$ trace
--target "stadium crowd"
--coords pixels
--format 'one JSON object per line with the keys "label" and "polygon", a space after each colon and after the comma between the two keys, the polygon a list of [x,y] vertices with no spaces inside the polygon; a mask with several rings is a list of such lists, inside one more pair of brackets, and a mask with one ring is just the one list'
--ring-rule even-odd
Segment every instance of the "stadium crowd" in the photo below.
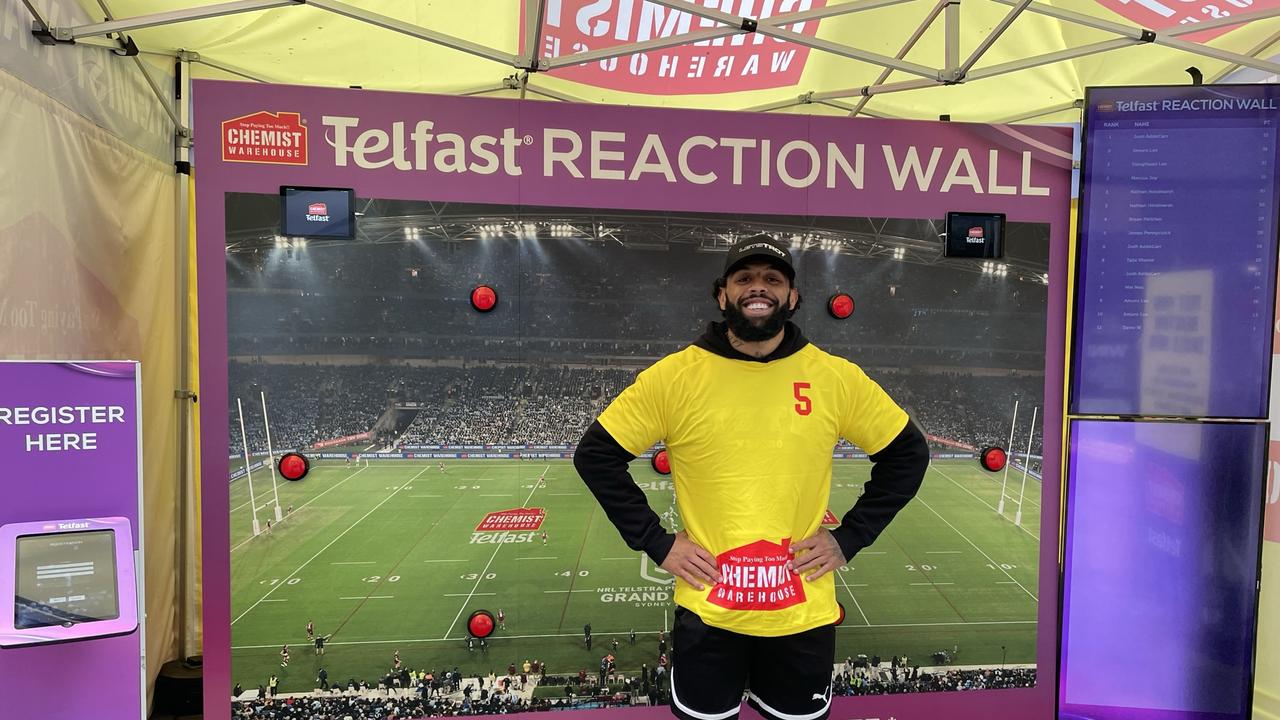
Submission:
{"label": "stadium crowd", "polygon": [[[370,432],[381,415],[392,407],[408,407],[411,419],[394,437],[373,438],[400,447],[422,445],[572,445],[608,402],[634,379],[634,369],[501,366],[348,365],[236,363],[230,364],[231,400],[242,399],[250,452],[266,450],[259,391],[266,392],[274,448],[306,448],[323,441]],[[1024,452],[1032,406],[1040,404],[1042,378],[1029,374],[971,375],[956,372],[934,373],[895,369],[870,372],[933,436],[947,440],[936,445],[939,450],[1007,444],[1015,399],[1021,403],[1013,449]],[[233,414],[228,425],[231,447],[238,452],[241,442],[239,418]],[[1038,433],[1032,451],[1041,447]]]}
{"label": "stadium crowd", "polygon": [[1033,687],[1036,683],[1036,668],[968,669],[925,670],[913,666],[868,672],[844,672],[837,674],[833,680],[833,695],[848,696],[1018,688]]}

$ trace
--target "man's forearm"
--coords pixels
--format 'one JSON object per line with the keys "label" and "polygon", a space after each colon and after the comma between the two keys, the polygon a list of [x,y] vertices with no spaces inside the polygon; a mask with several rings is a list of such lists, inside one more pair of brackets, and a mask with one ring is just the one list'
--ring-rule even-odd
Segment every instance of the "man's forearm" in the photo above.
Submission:
{"label": "man's forearm", "polygon": [[873,463],[870,481],[866,484],[862,495],[855,504],[843,517],[840,526],[832,531],[847,562],[860,550],[872,544],[895,516],[918,492],[929,463],[928,441],[910,419],[901,433],[884,449],[870,457]]}
{"label": "man's forearm", "polygon": [[658,564],[662,564],[676,537],[664,529],[657,514],[652,510],[644,493],[629,474],[628,463],[636,457],[621,446],[598,422],[593,422],[579,443],[574,455],[574,467],[630,548],[643,551]]}

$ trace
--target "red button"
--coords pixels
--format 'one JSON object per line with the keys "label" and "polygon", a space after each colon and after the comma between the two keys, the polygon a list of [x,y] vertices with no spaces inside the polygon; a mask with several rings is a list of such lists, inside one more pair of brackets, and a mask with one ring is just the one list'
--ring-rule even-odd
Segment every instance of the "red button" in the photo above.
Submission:
{"label": "red button", "polygon": [[661,475],[668,475],[671,473],[670,460],[666,449],[661,449],[653,457],[651,463],[652,468]]}
{"label": "red button", "polygon": [[997,472],[1001,470],[1005,467],[1007,460],[1007,454],[1002,448],[996,447],[990,447],[982,450],[979,457],[981,466],[986,470],[992,472]]}
{"label": "red button", "polygon": [[846,319],[853,314],[855,305],[852,297],[844,293],[837,293],[830,298],[828,304],[828,311],[835,319]]}
{"label": "red button", "polygon": [[496,291],[488,285],[482,285],[476,287],[471,293],[470,301],[474,309],[481,312],[489,312],[495,308],[498,300]]}

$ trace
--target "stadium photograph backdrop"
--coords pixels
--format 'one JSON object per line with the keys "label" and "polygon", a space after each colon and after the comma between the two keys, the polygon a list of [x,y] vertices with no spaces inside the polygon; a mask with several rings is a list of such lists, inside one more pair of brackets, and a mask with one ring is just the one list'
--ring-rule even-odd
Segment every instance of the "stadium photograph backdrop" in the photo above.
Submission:
{"label": "stadium photograph backdrop", "polygon": [[[760,231],[791,241],[804,303],[795,320],[819,346],[859,363],[912,413],[930,436],[935,458],[921,493],[879,541],[839,573],[838,596],[848,613],[838,633],[839,656],[901,656],[926,667],[1034,668],[1051,679],[1055,663],[1058,484],[1071,134],[1065,129],[602,107],[201,81],[195,89],[196,134],[203,139],[197,193],[201,400],[202,497],[206,638],[206,712],[225,717],[233,683],[252,689],[276,672],[285,691],[309,691],[319,662],[306,642],[305,624],[332,638],[323,665],[337,681],[385,674],[397,650],[411,668],[461,667],[470,677],[536,658],[554,675],[591,674],[615,637],[624,675],[657,660],[657,632],[670,627],[670,577],[622,544],[567,461],[579,433],[638,370],[691,341],[716,314],[709,291],[732,241]],[[1045,717],[1053,710],[1052,681],[1031,688],[835,699],[834,712],[865,717]],[[355,188],[358,233],[353,241],[279,237],[279,187],[286,185]],[[951,211],[1005,213],[1008,218],[1005,258],[995,261],[941,258],[942,219]],[[837,447],[830,509],[838,517],[854,502],[870,466],[854,447]],[[670,481],[639,459],[631,470],[666,523],[678,528]],[[310,475],[295,484],[273,476],[265,454],[268,426],[274,451],[301,450],[314,461]],[[480,654],[465,645],[465,617],[476,609],[503,610],[507,621]],[[1012,425],[1016,464],[1006,488],[973,458],[982,445],[1008,445]],[[825,315],[826,299],[835,292],[850,293],[857,309],[847,321]],[[492,313],[473,311],[469,292],[483,283],[499,294]],[[279,649],[288,642],[295,651],[291,668],[279,668]],[[580,630],[591,623],[597,647],[587,650]]]}

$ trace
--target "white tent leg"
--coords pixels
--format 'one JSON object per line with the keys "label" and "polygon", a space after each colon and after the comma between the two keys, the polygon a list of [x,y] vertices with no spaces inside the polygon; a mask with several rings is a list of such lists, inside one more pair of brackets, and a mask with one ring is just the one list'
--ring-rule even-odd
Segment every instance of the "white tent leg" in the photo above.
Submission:
{"label": "white tent leg", "polygon": [[[1145,29],[1114,22],[1059,8],[1033,2],[1026,7],[1029,10],[1065,21],[1114,33],[1137,40],[1159,44],[1193,54],[1234,63],[1244,66],[1256,68],[1272,74],[1280,74],[1280,64],[1265,61],[1244,55],[1181,40],[1168,33],[1154,33]],[[1012,5],[1021,0],[992,0],[1001,4]],[[1204,29],[1210,23],[1197,23],[1196,30]]]}
{"label": "white tent leg", "polygon": [[1075,58],[1104,53],[1141,43],[1140,41],[1127,38],[1117,38],[1087,45],[1053,52],[989,66],[971,71],[965,79],[970,82]]}
{"label": "white tent leg", "polygon": [[539,46],[541,42],[541,32],[545,11],[546,0],[534,0],[525,4],[524,27],[524,34],[526,51],[525,60],[525,69],[536,71],[540,69],[541,50]]}
{"label": "white tent leg", "polygon": [[536,87],[531,85],[527,85],[527,92],[566,102],[583,103],[591,103],[592,101],[558,91],[552,90],[542,87]]}
{"label": "white tent leg", "polygon": [[960,17],[961,6],[959,0],[949,0],[945,6],[944,25],[944,61],[943,68],[945,73],[954,74],[959,66],[960,46]]}
{"label": "white tent leg", "polygon": [[370,11],[336,0],[307,0],[307,5],[350,18],[365,23],[438,44],[512,67],[516,67],[520,61],[515,55],[503,52],[493,48]]}
{"label": "white tent leg", "polygon": [[[741,18],[737,18],[732,24],[709,28],[705,28],[670,37],[638,41],[561,57],[544,59],[540,63],[540,69],[577,65],[601,60],[721,38],[747,32],[742,25]],[[806,21],[863,11],[901,3],[907,0],[858,0],[804,11],[786,13],[760,20],[759,25],[775,28]]]}
{"label": "white tent leg", "polygon": [[[830,53],[868,63],[899,70],[923,77],[934,79],[939,78],[939,70],[862,50],[838,43],[808,36],[767,23],[759,23],[754,30],[759,33]],[[717,21],[727,25],[740,27],[756,22],[750,18],[740,18],[724,12],[689,3],[684,0],[648,0],[646,1]]]}
{"label": "white tent leg", "polygon": [[232,2],[193,8],[144,15],[123,19],[66,28],[62,27],[51,29],[52,36],[61,41],[70,41],[86,37],[124,32],[140,29],[273,8],[301,4],[301,0],[236,0]]}
{"label": "white tent leg", "polygon": [[832,99],[863,96],[879,95],[937,86],[939,81],[933,80],[919,79],[883,84],[876,86],[865,86],[834,91],[818,92],[813,94],[813,100],[817,102]]}
{"label": "white tent leg", "polygon": [[1074,109],[1078,111],[1083,108],[1083,100],[1077,100],[1069,103],[1065,103],[1035,110],[1004,118],[996,122],[1006,124],[1012,124]]}
{"label": "white tent leg", "polygon": [[744,32],[740,27],[717,27],[698,30],[671,37],[661,37],[648,40],[552,58],[544,58],[540,62],[545,64],[545,69],[549,69],[577,65],[644,52],[678,46],[735,35]]}
{"label": "white tent leg", "polygon": [[[903,59],[915,46],[948,4],[951,0],[939,0],[895,56],[896,59]],[[864,112],[865,105],[871,100],[872,95],[864,95],[850,111],[850,118]],[[892,73],[892,69],[884,68],[872,86],[881,86]]]}
{"label": "white tent leg", "polygon": [[191,61],[211,67],[224,72],[257,82],[264,83],[271,83],[276,81],[256,75],[219,61],[213,61],[196,53],[192,53],[195,57]]}
{"label": "white tent leg", "polygon": [[1195,23],[1189,23],[1180,27],[1163,30],[1159,34],[1168,37],[1177,37],[1213,29],[1243,24],[1256,20],[1280,16],[1280,8],[1270,8],[1243,13],[1234,14],[1207,21]]}
{"label": "white tent leg", "polygon": [[[1250,56],[1255,57],[1261,54],[1280,41],[1280,31],[1277,31],[1245,53]],[[1228,75],[1237,70],[1242,66],[1234,63],[1219,71],[1204,82],[1207,84],[1213,84],[1218,82]]]}
{"label": "white tent leg", "polygon": [[956,80],[962,80],[976,63],[1009,27],[1026,8],[1032,0],[1019,0],[1018,4],[1014,6],[1011,10],[983,40],[980,44],[957,69]]}

